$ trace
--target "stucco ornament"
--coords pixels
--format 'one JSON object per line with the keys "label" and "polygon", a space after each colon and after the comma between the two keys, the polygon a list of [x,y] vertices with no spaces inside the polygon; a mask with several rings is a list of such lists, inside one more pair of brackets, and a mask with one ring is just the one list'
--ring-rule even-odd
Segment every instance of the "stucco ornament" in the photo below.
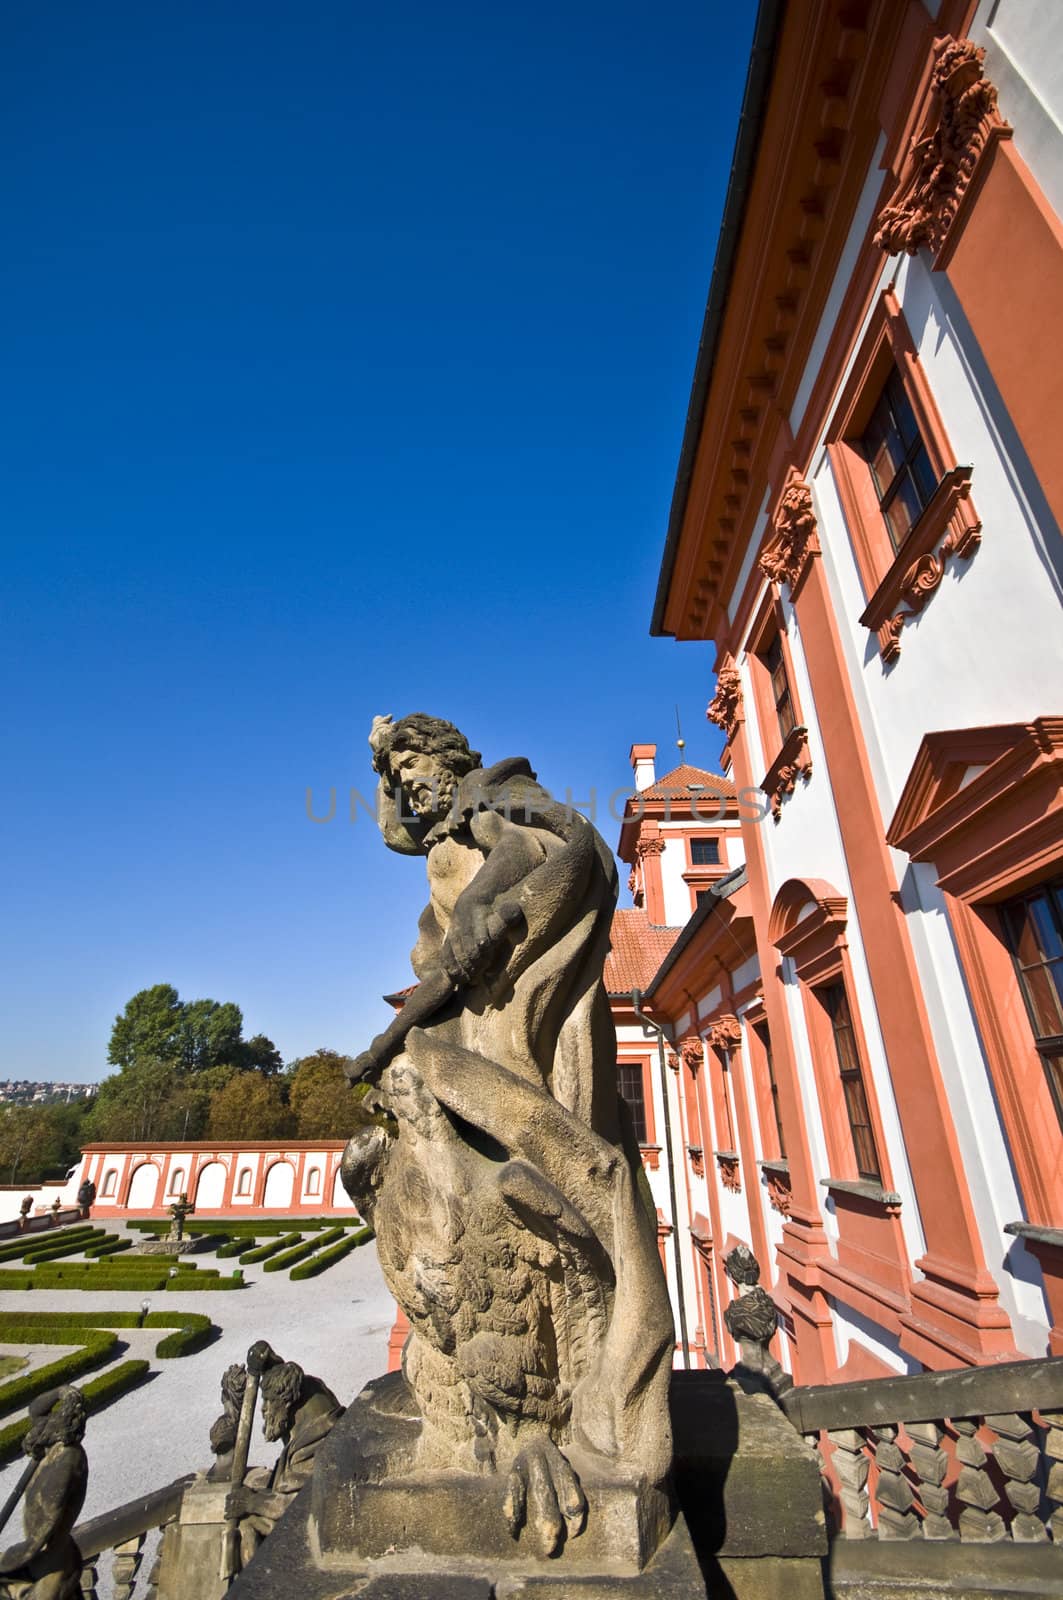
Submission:
{"label": "stucco ornament", "polygon": [[759,567],[768,579],[777,584],[796,585],[810,558],[819,552],[818,531],[810,486],[791,471],[780,498],[772,523],[770,536],[759,558]]}
{"label": "stucco ornament", "polygon": [[985,51],[970,40],[943,36],[934,42],[934,61],[921,126],[912,141],[900,175],[897,193],[879,215],[875,241],[887,254],[915,254],[923,245],[940,251],[990,139],[1011,133],[997,110],[997,91],[982,71]]}
{"label": "stucco ornament", "polygon": [[[392,1482],[408,1473],[437,1493],[440,1472],[501,1486],[482,1495],[477,1548],[489,1549],[496,1516],[536,1559],[585,1545],[595,1513],[590,1483],[620,1476],[632,1486],[631,1519],[646,1518],[647,1485],[662,1516],[671,1451],[667,1393],[674,1331],[651,1219],[637,1194],[638,1150],[621,1131],[615,1071],[615,1034],[601,977],[618,885],[611,853],[586,817],[552,801],[523,757],[486,767],[453,724],[416,713],[397,722],[377,717],[371,735],[380,829],[392,850],[426,857],[429,894],[411,961],[419,983],[394,1021],[356,1062],[351,1077],[373,1082],[379,1104],[394,1120],[395,1138],[361,1130],[351,1139],[342,1169],[354,1203],[371,1206],[381,1268],[412,1329],[403,1354],[401,1393],[382,1380],[365,1392],[378,1456],[370,1463],[363,1450],[351,1472]],[[412,1519],[408,1537],[432,1549],[433,1529]],[[417,1502],[430,1523],[430,1492]],[[321,1489],[322,1520],[330,1515],[327,1492]]]}

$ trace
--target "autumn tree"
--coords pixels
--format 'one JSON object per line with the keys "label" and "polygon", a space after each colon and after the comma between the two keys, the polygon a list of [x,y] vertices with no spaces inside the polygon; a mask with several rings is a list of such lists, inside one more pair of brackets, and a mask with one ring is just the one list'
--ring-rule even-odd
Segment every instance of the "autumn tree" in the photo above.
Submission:
{"label": "autumn tree", "polygon": [[8,1182],[15,1185],[20,1174],[25,1181],[39,1179],[62,1162],[65,1151],[62,1122],[50,1107],[33,1105],[5,1105],[0,1108],[0,1170],[6,1173]]}
{"label": "autumn tree", "polygon": [[359,1121],[361,1094],[349,1086],[344,1068],[353,1064],[353,1058],[322,1047],[312,1054],[293,1062],[289,1068],[290,1078],[289,1101],[298,1138],[347,1138]]}
{"label": "autumn tree", "polygon": [[257,1071],[234,1073],[227,1083],[212,1094],[209,1105],[208,1136],[219,1141],[250,1141],[283,1137],[290,1132],[292,1119],[279,1083]]}

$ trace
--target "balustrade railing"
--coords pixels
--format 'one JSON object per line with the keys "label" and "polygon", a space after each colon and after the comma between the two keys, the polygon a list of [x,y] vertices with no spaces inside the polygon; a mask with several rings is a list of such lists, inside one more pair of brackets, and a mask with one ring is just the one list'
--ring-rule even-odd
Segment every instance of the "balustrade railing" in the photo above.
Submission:
{"label": "balustrade railing", "polygon": [[157,1561],[145,1572],[144,1559],[149,1536],[178,1517],[184,1488],[194,1479],[189,1473],[162,1488],[78,1525],[73,1534],[84,1559],[81,1584],[84,1600],[98,1600],[99,1571],[102,1558],[113,1552],[111,1575],[113,1600],[155,1600]]}
{"label": "balustrade railing", "polygon": [[846,1384],[797,1387],[779,1399],[793,1424],[818,1451],[833,1520],[832,1536],[848,1541],[958,1541],[964,1544],[1057,1544],[1063,1556],[1063,1357]]}

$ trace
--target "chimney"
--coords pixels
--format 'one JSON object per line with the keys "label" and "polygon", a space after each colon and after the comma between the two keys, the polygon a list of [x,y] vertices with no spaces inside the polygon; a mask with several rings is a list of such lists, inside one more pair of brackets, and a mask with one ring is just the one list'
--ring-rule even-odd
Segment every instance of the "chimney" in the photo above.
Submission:
{"label": "chimney", "polygon": [[630,759],[634,774],[635,789],[639,792],[643,791],[655,783],[655,766],[656,744],[633,744],[630,751]]}

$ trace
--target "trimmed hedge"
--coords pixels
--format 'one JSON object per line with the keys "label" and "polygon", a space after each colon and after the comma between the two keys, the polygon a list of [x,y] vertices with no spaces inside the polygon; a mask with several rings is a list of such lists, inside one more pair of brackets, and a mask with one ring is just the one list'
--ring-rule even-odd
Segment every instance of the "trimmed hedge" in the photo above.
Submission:
{"label": "trimmed hedge", "polygon": [[204,1273],[193,1276],[168,1278],[164,1286],[167,1291],[179,1292],[194,1291],[226,1291],[242,1289],[247,1286],[242,1277],[233,1277],[210,1276]]}
{"label": "trimmed hedge", "polygon": [[303,1235],[299,1233],[285,1234],[281,1238],[269,1240],[265,1244],[249,1249],[240,1256],[241,1263],[251,1263],[265,1260],[278,1252],[292,1247],[302,1241]]}
{"label": "trimmed hedge", "polygon": [[103,1229],[95,1230],[65,1243],[56,1243],[42,1244],[36,1248],[27,1250],[23,1257],[24,1264],[30,1266],[67,1256],[83,1253],[91,1243],[102,1243],[109,1238],[117,1238],[117,1235],[108,1235]]}
{"label": "trimmed hedge", "polygon": [[[361,1219],[353,1212],[345,1217],[299,1216],[284,1218],[239,1217],[234,1219],[193,1221],[186,1224],[186,1232],[193,1236],[224,1234],[234,1238],[240,1235],[273,1234],[289,1232],[297,1228],[310,1231],[358,1225]],[[129,1220],[125,1226],[162,1238],[168,1231],[169,1224],[161,1220]]]}
{"label": "trimmed hedge", "polygon": [[292,1267],[290,1274],[290,1280],[301,1280],[315,1276],[323,1272],[374,1236],[373,1229],[366,1227],[347,1235],[331,1247],[321,1250],[309,1259]]}
{"label": "trimmed hedge", "polygon": [[76,1376],[110,1359],[118,1336],[112,1330],[85,1330],[77,1339],[77,1348],[49,1363],[0,1385],[0,1416],[29,1404],[34,1397],[60,1384],[67,1384]]}
{"label": "trimmed hedge", "polygon": [[[113,1400],[147,1378],[150,1366],[149,1361],[131,1359],[120,1364],[80,1387],[89,1414],[102,1409]],[[6,1463],[19,1455],[22,1441],[30,1426],[29,1416],[18,1419],[0,1430],[0,1463]]]}
{"label": "trimmed hedge", "polygon": [[[290,1249],[275,1255],[265,1262],[263,1270],[267,1272],[279,1271],[292,1266],[317,1252],[324,1242],[331,1242],[335,1235],[326,1234],[319,1238],[312,1238]],[[342,1234],[342,1229],[336,1232]]]}
{"label": "trimmed hedge", "polygon": [[0,1262],[21,1258],[28,1252],[35,1252],[55,1244],[70,1242],[77,1237],[81,1237],[101,1231],[89,1224],[85,1223],[63,1229],[20,1236],[11,1242],[0,1245]]}
{"label": "trimmed hedge", "polygon": [[256,1243],[256,1238],[241,1235],[240,1237],[232,1238],[218,1247],[215,1253],[218,1259],[241,1255],[250,1248],[254,1247]]}
{"label": "trimmed hedge", "polygon": [[84,1254],[90,1258],[99,1258],[119,1253],[131,1248],[134,1241],[112,1235],[97,1244],[86,1247]]}
{"label": "trimmed hedge", "polygon": [[167,1359],[193,1353],[209,1344],[219,1330],[206,1314],[191,1312],[151,1312],[142,1320],[141,1313],[132,1311],[88,1312],[13,1312],[0,1317],[0,1342],[30,1344],[37,1343],[66,1342],[63,1336],[75,1329],[91,1329],[157,1327],[177,1330],[164,1336],[156,1347],[155,1354],[158,1359]]}

